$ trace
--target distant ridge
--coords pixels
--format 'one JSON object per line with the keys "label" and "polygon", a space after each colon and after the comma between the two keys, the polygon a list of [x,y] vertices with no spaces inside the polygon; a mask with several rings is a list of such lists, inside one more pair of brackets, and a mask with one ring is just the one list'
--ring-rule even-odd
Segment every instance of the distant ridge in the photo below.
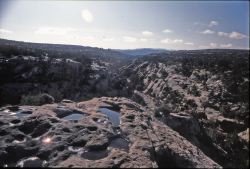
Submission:
{"label": "distant ridge", "polygon": [[126,58],[127,59],[132,59],[132,57],[139,57],[151,55],[156,55],[162,53],[169,54],[173,52],[189,52],[187,53],[199,51],[208,52],[213,52],[232,51],[236,50],[241,51],[249,51],[249,49],[219,49],[221,48],[215,49],[203,49],[181,50],[164,49],[158,48],[148,48],[126,49],[118,49],[106,48],[87,46],[82,45],[64,44],[45,43],[39,42],[31,42],[21,41],[11,40],[0,38],[0,47],[7,45],[8,46],[18,46],[18,48],[28,48],[33,49],[48,50],[52,50],[60,52],[61,51],[66,51],[70,53],[76,53],[80,52],[87,55],[94,57],[103,57],[114,58],[118,59],[118,58],[122,59]]}
{"label": "distant ridge", "polygon": [[109,49],[105,49],[97,47],[83,46],[79,45],[61,44],[40,43],[34,42],[27,42],[11,40],[4,39],[0,38],[0,50],[5,46],[13,46],[18,48],[21,49],[21,48],[25,50],[34,51],[34,50],[51,51],[62,52],[83,54],[90,57],[97,58],[116,59],[120,60],[128,58],[129,56],[123,53],[113,50]]}
{"label": "distant ridge", "polygon": [[122,53],[127,55],[134,56],[140,56],[153,54],[162,53],[168,52],[171,50],[162,49],[146,48],[139,48],[137,49],[112,49],[114,50]]}

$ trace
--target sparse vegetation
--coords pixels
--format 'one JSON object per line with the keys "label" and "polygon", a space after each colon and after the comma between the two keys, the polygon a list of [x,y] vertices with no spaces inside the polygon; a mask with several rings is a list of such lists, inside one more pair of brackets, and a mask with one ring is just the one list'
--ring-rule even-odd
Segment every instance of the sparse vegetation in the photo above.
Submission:
{"label": "sparse vegetation", "polygon": [[22,105],[32,105],[39,106],[45,104],[50,104],[54,102],[54,98],[51,96],[45,93],[41,94],[35,95],[28,95],[22,96],[20,103]]}
{"label": "sparse vegetation", "polygon": [[[202,147],[203,144],[207,146],[207,137],[209,144],[219,145],[228,154],[224,158],[231,159],[232,163],[230,167],[240,166],[245,167],[249,165],[247,159],[248,147],[244,145],[245,143],[239,141],[237,132],[245,130],[249,127],[249,64],[249,51],[243,50],[207,50],[185,51],[173,51],[166,53],[160,53],[153,56],[145,56],[134,59],[133,61],[121,55],[116,56],[117,52],[112,53],[112,50],[94,49],[87,47],[60,45],[47,45],[41,46],[30,43],[10,42],[0,47],[0,74],[2,78],[0,80],[0,104],[42,105],[49,103],[57,102],[65,98],[75,101],[80,101],[96,97],[108,96],[117,97],[127,97],[146,107],[147,106],[153,109],[156,117],[172,117],[176,114],[176,119],[185,119],[180,121],[176,124],[180,128],[186,129],[186,125],[193,122],[192,118],[196,117],[197,124],[193,124],[191,129],[195,128],[198,132],[200,125],[205,131],[197,135],[193,135],[195,141],[191,143],[198,146],[203,150],[212,148]],[[134,89],[152,98],[156,103],[149,106],[149,103],[138,96],[134,95]],[[234,125],[239,128],[236,133],[233,131]],[[211,150],[209,155],[213,154],[215,150]],[[182,125],[183,121],[188,122]],[[206,135],[205,139],[201,138]],[[247,148],[243,149],[243,145]]]}
{"label": "sparse vegetation", "polygon": [[170,106],[164,102],[165,103],[160,103],[158,107],[155,108],[154,113],[156,117],[162,117],[163,115],[166,116],[172,112],[170,111],[172,111]]}

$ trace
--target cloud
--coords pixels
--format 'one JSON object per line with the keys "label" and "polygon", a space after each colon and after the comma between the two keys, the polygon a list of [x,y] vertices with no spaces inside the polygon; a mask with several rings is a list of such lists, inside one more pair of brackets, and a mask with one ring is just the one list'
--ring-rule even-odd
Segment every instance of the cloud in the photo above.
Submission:
{"label": "cloud", "polygon": [[214,21],[212,21],[207,25],[210,27],[217,26],[218,24],[218,22],[213,20]]}
{"label": "cloud", "polygon": [[227,37],[233,39],[239,39],[250,38],[248,36],[238,32],[232,31],[234,32],[229,33],[223,32],[218,32],[217,34],[222,37]]}
{"label": "cloud", "polygon": [[70,32],[75,31],[76,31],[76,29],[68,27],[67,28],[57,27],[41,27],[34,31],[35,34],[41,34],[56,35],[65,35]]}
{"label": "cloud", "polygon": [[224,32],[218,32],[217,34],[220,36],[224,37],[228,37],[229,34]]}
{"label": "cloud", "polygon": [[95,40],[95,37],[91,36],[86,36],[82,38],[85,40],[91,40],[89,41]]}
{"label": "cloud", "polygon": [[145,36],[152,36],[153,34],[153,32],[149,31],[144,31],[141,33]]}
{"label": "cloud", "polygon": [[91,23],[92,22],[94,18],[91,12],[87,9],[83,10],[82,9],[81,15],[84,20],[89,23]]}
{"label": "cloud", "polygon": [[[206,46],[207,45],[203,46],[198,46],[201,48],[208,48],[206,49],[211,48],[217,48],[219,45],[216,43],[210,43],[210,44]],[[233,45],[230,43],[226,44],[220,44],[220,47],[223,48],[231,48]]]}
{"label": "cloud", "polygon": [[0,29],[0,33],[3,34],[12,34],[13,32],[13,31],[5,29]]}
{"label": "cloud", "polygon": [[217,43],[211,43],[208,45],[212,48],[216,48],[217,47]]}
{"label": "cloud", "polygon": [[204,48],[202,49],[206,48],[204,49],[214,48],[218,47],[217,43],[210,43],[209,45],[204,45],[198,47],[200,48]]}
{"label": "cloud", "polygon": [[175,43],[183,43],[183,40],[181,39],[176,39],[172,41]]}
{"label": "cloud", "polygon": [[201,32],[199,33],[206,34],[214,34],[214,31],[207,29]]}
{"label": "cloud", "polygon": [[165,33],[172,33],[173,31],[169,29],[166,29],[161,32]]}
{"label": "cloud", "polygon": [[136,42],[137,40],[137,38],[128,36],[124,36],[123,39],[125,42]]}
{"label": "cloud", "polygon": [[165,39],[161,40],[161,43],[166,43],[167,44],[172,43],[172,40],[167,38],[168,39]]}
{"label": "cloud", "polygon": [[143,42],[147,42],[149,40],[145,38],[141,38],[140,41]]}
{"label": "cloud", "polygon": [[220,47],[225,48],[231,48],[232,46],[232,44],[221,44]]}
{"label": "cloud", "polygon": [[198,47],[200,48],[207,49],[211,47],[206,45],[202,45]]}
{"label": "cloud", "polygon": [[183,43],[183,40],[181,39],[173,39],[175,40],[169,39],[168,38],[166,39],[161,40],[161,43],[168,44],[176,44]]}
{"label": "cloud", "polygon": [[106,37],[102,39],[103,41],[108,42],[114,41],[114,38],[108,38]]}
{"label": "cloud", "polygon": [[208,23],[194,22],[194,26],[195,25],[203,27],[211,27],[216,26],[220,23],[217,21],[213,20]]}
{"label": "cloud", "polygon": [[249,37],[245,35],[238,32],[233,32],[229,34],[229,38],[234,39],[242,39],[247,38]]}
{"label": "cloud", "polygon": [[186,42],[183,44],[188,45],[194,45],[194,43],[192,42]]}

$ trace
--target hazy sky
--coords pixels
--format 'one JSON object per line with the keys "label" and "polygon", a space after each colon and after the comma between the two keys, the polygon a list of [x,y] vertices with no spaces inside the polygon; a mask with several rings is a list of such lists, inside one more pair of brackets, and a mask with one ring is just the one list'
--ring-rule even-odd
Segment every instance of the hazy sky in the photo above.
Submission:
{"label": "hazy sky", "polygon": [[70,44],[108,48],[154,48],[177,49],[225,48],[249,48],[249,1],[230,2],[224,1],[219,2],[213,1],[207,1],[203,2],[193,1],[188,2],[182,1],[115,1],[68,1],[52,0],[54,1],[38,0],[0,0],[0,37],[8,39],[35,42]]}

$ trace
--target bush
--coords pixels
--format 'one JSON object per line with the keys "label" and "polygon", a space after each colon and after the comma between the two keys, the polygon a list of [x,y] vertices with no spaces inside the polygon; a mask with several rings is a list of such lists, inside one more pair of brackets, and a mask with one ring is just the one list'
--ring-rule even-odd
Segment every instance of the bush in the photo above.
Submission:
{"label": "bush", "polygon": [[50,104],[54,102],[54,98],[51,96],[45,93],[41,94],[35,95],[30,95],[22,96],[21,101],[20,99],[20,104],[23,105],[34,105],[39,106],[45,104]]}
{"label": "bush", "polygon": [[154,110],[154,113],[156,117],[159,117],[163,115],[167,115],[171,113],[171,109],[169,105],[168,107],[168,105],[164,103],[162,104]]}
{"label": "bush", "polygon": [[196,100],[190,99],[188,99],[187,102],[187,104],[193,107],[197,107],[197,105],[195,101]]}
{"label": "bush", "polygon": [[188,93],[198,97],[201,96],[201,93],[198,89],[196,85],[194,85],[190,87],[188,91]]}

